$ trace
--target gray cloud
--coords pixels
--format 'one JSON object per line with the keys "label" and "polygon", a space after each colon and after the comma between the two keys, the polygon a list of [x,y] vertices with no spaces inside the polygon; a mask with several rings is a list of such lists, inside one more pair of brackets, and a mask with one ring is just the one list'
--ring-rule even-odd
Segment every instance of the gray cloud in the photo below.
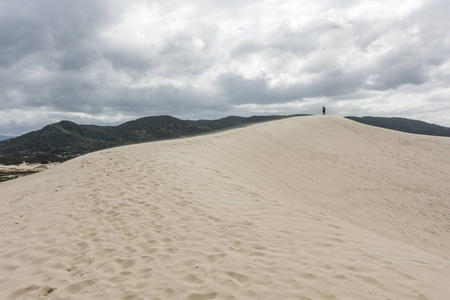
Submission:
{"label": "gray cloud", "polygon": [[339,115],[356,114],[381,114],[420,118],[424,120],[450,126],[449,112],[450,40],[446,37],[450,26],[446,13],[450,8],[450,4],[442,0],[426,1],[407,1],[389,4],[354,1],[245,1],[192,1],[188,3],[175,0],[161,2],[135,1],[89,1],[63,2],[55,0],[21,1],[5,0],[0,6],[0,134],[22,134],[63,118],[76,121],[103,124],[120,122],[147,115],[168,114],[184,118],[215,118],[232,114],[279,113],[312,113],[315,106],[328,105],[330,113]]}

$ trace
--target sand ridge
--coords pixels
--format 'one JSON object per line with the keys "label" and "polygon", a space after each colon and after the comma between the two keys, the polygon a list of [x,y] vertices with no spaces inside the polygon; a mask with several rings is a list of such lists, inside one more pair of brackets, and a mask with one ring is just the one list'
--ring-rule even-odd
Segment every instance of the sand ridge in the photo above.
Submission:
{"label": "sand ridge", "polygon": [[109,149],[80,157],[43,172],[0,184],[0,299],[445,299],[450,293],[450,268],[449,263],[450,231],[448,220],[450,212],[450,139],[406,134],[367,126],[345,119],[328,116],[312,116],[275,121],[205,136]]}

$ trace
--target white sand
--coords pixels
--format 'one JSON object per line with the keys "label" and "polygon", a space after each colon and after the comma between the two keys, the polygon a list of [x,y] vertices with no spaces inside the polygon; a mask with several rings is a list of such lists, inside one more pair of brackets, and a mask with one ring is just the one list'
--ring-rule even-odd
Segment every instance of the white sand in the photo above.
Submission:
{"label": "white sand", "polygon": [[212,135],[116,148],[86,155],[39,173],[0,184],[0,299],[450,299],[450,139],[407,134],[363,125],[346,119],[328,116],[311,116],[265,123]]}

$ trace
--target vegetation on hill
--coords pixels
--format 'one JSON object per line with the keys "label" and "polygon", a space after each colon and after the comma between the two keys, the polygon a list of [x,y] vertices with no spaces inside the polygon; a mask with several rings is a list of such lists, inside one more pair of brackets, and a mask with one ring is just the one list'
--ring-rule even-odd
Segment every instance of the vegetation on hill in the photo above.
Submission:
{"label": "vegetation on hill", "polygon": [[46,126],[40,130],[28,133],[15,138],[0,142],[0,164],[19,164],[23,162],[34,163],[61,162],[80,155],[99,150],[117,146],[197,135],[254,123],[290,117],[293,116],[256,116],[247,118],[239,117],[229,117],[217,120],[184,121],[170,116],[161,116],[147,117],[132,121],[116,126],[79,125],[69,121],[64,121]]}
{"label": "vegetation on hill", "polygon": [[[0,164],[19,164],[23,162],[36,163],[61,162],[83,154],[107,148],[130,144],[177,138],[209,133],[251,124],[302,115],[278,116],[262,116],[242,117],[232,116],[216,120],[200,120],[194,121],[182,120],[169,116],[162,116],[146,117],[115,126],[80,125],[70,121],[64,121],[46,126],[40,130],[32,132],[0,142]],[[450,136],[450,128],[439,126],[421,121],[399,118],[362,117],[346,117],[352,120],[370,125],[406,132],[442,136]]]}
{"label": "vegetation on hill", "polygon": [[450,137],[450,128],[428,123],[421,121],[395,117],[388,118],[386,117],[371,117],[367,116],[363,117],[358,117],[350,116],[346,118],[362,123],[369,125],[400,131],[410,133],[428,135],[441,136]]}

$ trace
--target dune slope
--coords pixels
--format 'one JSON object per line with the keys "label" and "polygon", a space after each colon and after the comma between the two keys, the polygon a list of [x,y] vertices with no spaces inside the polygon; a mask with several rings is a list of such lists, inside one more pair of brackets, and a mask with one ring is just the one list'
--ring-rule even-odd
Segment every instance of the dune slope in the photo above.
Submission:
{"label": "dune slope", "polygon": [[46,171],[0,184],[0,299],[447,299],[450,289],[450,139],[406,134],[368,126],[332,116],[311,116],[276,121],[206,136],[115,148],[83,156]]}

